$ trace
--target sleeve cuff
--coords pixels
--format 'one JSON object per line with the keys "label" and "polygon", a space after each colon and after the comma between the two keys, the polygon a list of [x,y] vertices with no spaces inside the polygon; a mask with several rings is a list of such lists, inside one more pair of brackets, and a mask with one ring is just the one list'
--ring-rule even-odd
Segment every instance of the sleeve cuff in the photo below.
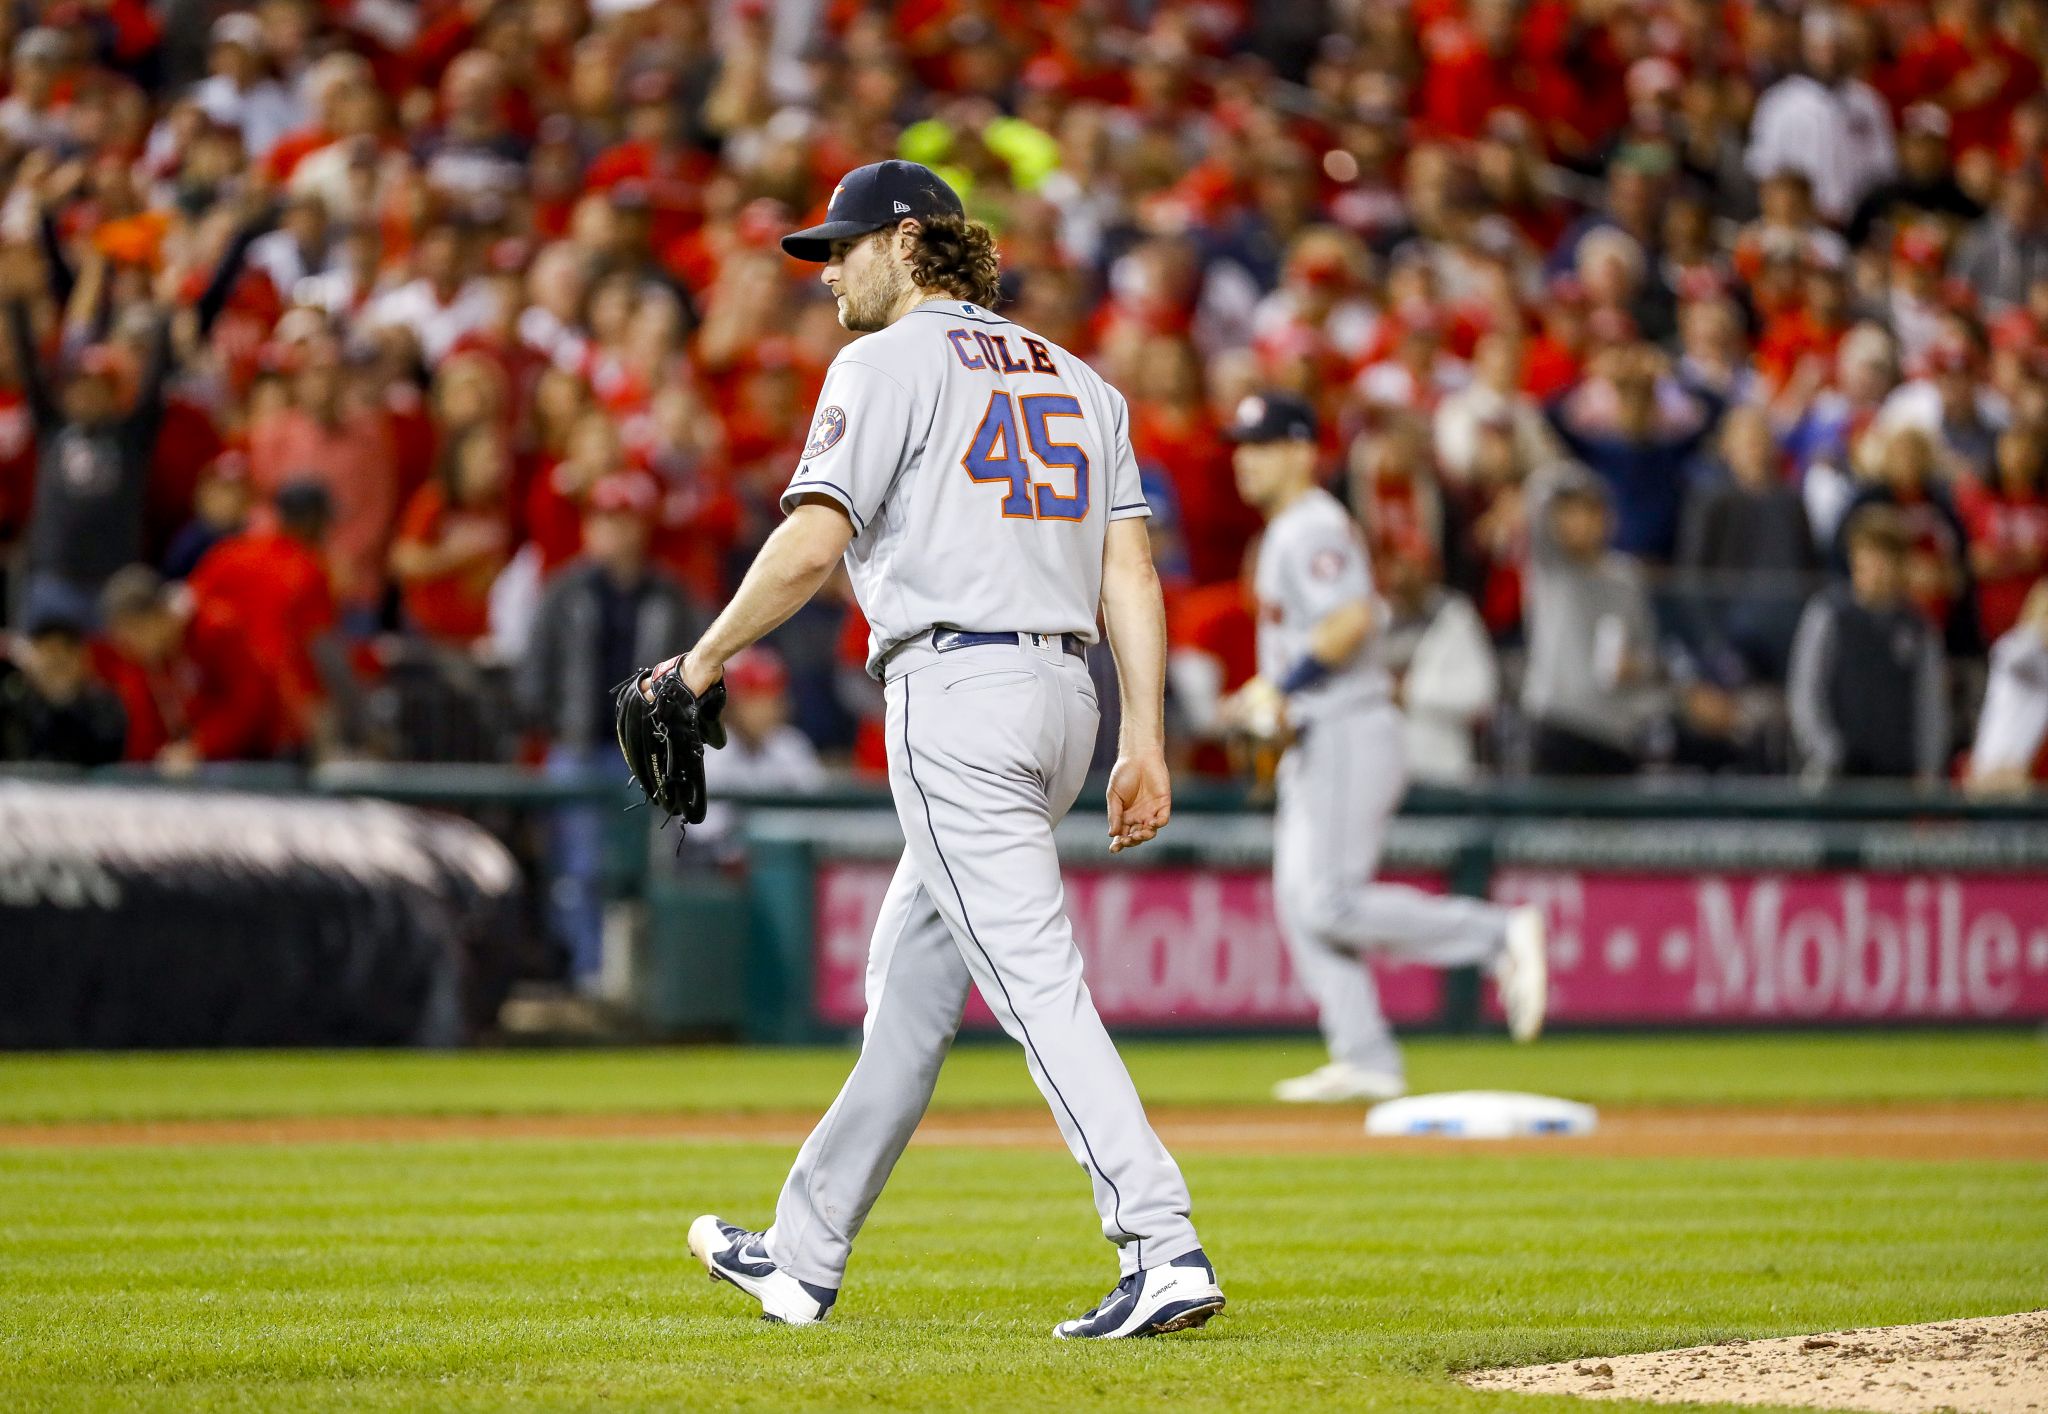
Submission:
{"label": "sleeve cuff", "polygon": [[1153,514],[1148,504],[1142,501],[1119,506],[1111,506],[1107,517],[1112,521],[1135,518],[1148,518]]}
{"label": "sleeve cuff", "polygon": [[785,514],[791,513],[800,498],[810,495],[821,495],[836,502],[847,512],[857,534],[864,530],[864,520],[856,508],[850,493],[835,484],[820,480],[792,482],[781,495],[779,506]]}

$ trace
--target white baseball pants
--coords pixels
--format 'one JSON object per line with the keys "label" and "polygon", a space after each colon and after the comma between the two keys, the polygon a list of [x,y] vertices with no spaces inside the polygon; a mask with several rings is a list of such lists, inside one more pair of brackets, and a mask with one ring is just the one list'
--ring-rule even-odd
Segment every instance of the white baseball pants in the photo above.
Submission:
{"label": "white baseball pants", "polygon": [[1496,906],[1468,898],[1439,896],[1374,880],[1390,822],[1407,786],[1400,711],[1389,703],[1335,713],[1312,723],[1283,757],[1277,775],[1274,888],[1279,922],[1300,980],[1318,1006],[1320,1025],[1332,1058],[1398,1077],[1404,1074],[1400,1050],[1380,1008],[1377,989],[1361,957],[1374,952],[1444,968],[1492,961],[1504,946],[1507,913]]}
{"label": "white baseball pants", "polygon": [[886,691],[891,787],[907,846],[877,921],[867,966],[864,1035],[860,1056],[837,1099],[804,1144],[779,1199],[767,1250],[780,1267],[802,1281],[838,1288],[855,1238],[925,1110],[973,984],[1015,1040],[1071,1151],[1090,1177],[1103,1235],[1118,1247],[1123,1273],[1168,1263],[1198,1248],[1184,1177],[1149,1124],[1137,1092],[1092,1003],[1064,905],[1052,828],[1070,809],[1084,781],[1098,726],[1098,704],[1084,662],[1053,639],[935,651],[925,640],[900,649],[889,663]]}

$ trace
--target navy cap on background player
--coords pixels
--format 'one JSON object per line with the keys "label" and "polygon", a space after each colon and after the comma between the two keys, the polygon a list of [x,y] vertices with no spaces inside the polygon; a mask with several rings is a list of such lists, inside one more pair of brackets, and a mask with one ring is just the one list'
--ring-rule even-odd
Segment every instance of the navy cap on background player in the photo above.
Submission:
{"label": "navy cap on background player", "polygon": [[824,223],[784,236],[780,245],[790,257],[822,264],[829,259],[832,241],[869,234],[904,219],[965,215],[960,198],[940,176],[921,164],[893,159],[859,167],[842,178],[828,204]]}
{"label": "navy cap on background player", "polygon": [[1316,414],[1307,402],[1291,394],[1270,391],[1248,396],[1241,400],[1225,435],[1228,440],[1241,443],[1267,443],[1290,440],[1315,441],[1318,436]]}

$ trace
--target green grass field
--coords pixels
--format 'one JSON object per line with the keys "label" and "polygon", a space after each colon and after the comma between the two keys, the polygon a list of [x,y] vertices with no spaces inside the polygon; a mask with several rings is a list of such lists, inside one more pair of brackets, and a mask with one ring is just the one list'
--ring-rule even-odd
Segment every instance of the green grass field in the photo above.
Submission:
{"label": "green grass field", "polygon": [[[1203,1333],[1115,1347],[1069,1347],[1046,1338],[1051,1322],[1093,1302],[1115,1277],[1077,1168],[1057,1152],[914,1147],[870,1221],[832,1324],[807,1331],[763,1326],[738,1294],[707,1282],[681,1243],[697,1211],[764,1221],[790,1154],[782,1147],[655,1140],[506,1139],[375,1144],[29,1148],[0,1142],[0,1409],[1063,1408],[1539,1410],[1565,1404],[1467,1392],[1447,1375],[1465,1368],[1839,1327],[2008,1312],[2048,1304],[2048,1166],[2016,1163],[1612,1159],[1453,1154],[1182,1154],[1203,1232],[1233,1304]],[[0,1123],[222,1116],[811,1110],[827,1101],[849,1061],[845,1052],[668,1051],[630,1053],[12,1058],[0,1060]],[[1605,1102],[1846,1104],[2048,1096],[2048,1043],[2030,1034],[1568,1039],[1520,1052],[1492,1042],[1421,1041],[1411,1053],[1418,1088],[1513,1084]],[[1133,1067],[1155,1105],[1252,1102],[1273,1078],[1314,1059],[1303,1042],[1133,1046]],[[941,1103],[957,1109],[1024,1103],[1033,1097],[1014,1051],[967,1047],[950,1063]]]}

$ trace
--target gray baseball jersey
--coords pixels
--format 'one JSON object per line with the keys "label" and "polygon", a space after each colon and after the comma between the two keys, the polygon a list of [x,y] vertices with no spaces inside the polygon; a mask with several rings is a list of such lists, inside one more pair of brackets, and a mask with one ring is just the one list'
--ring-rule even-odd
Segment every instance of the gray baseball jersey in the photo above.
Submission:
{"label": "gray baseball jersey", "polygon": [[[1089,1175],[1103,1234],[1118,1247],[1124,1272],[1166,1264],[1199,1248],[1182,1174],[1149,1125],[1137,1093],[1090,999],[1067,916],[1053,830],[1079,794],[1101,723],[1088,666],[1059,635],[1095,642],[1107,522],[1147,514],[1128,437],[1125,401],[1073,355],[976,305],[935,299],[845,349],[830,369],[802,463],[783,501],[821,494],[845,508],[856,530],[846,556],[857,596],[872,626],[869,669],[885,679],[890,784],[907,846],[870,943],[862,1053],[838,1098],[801,1149],[765,1240],[776,1265],[802,1281],[837,1289],[861,1224],[924,1112],[972,986],[1016,1041],[1074,1157]],[[936,626],[989,636],[964,646]]]}
{"label": "gray baseball jersey", "polygon": [[1126,399],[1071,353],[974,304],[941,298],[926,302],[890,326],[842,349],[828,372],[801,462],[782,499],[786,510],[804,495],[825,495],[846,509],[857,531],[845,558],[854,589],[871,627],[869,669],[877,675],[889,650],[938,626],[967,630],[1069,633],[1094,643],[1107,522],[1148,515],[1130,439]]}
{"label": "gray baseball jersey", "polygon": [[[1316,625],[1342,605],[1373,597],[1372,581],[1362,539],[1348,511],[1334,496],[1317,486],[1296,500],[1269,523],[1261,541],[1254,586],[1258,604],[1257,656],[1259,675],[1277,684],[1307,655]],[[1363,650],[1316,685],[1295,694],[1289,702],[1290,717],[1298,723],[1317,719],[1334,710],[1390,699],[1390,683],[1385,671]]]}
{"label": "gray baseball jersey", "polygon": [[[1374,952],[1442,967],[1490,961],[1504,944],[1506,913],[1476,900],[1429,895],[1408,886],[1381,883],[1374,878],[1389,823],[1407,786],[1400,714],[1392,702],[1390,676],[1363,648],[1349,663],[1289,700],[1289,718],[1302,731],[1281,762],[1276,782],[1274,889],[1279,921],[1298,975],[1318,1006],[1321,1027],[1333,1058],[1392,1077],[1402,1075],[1402,1059],[1361,956]],[[1363,542],[1350,513],[1330,493],[1315,487],[1272,519],[1261,542],[1255,584],[1259,605],[1259,674],[1277,683],[1307,654],[1314,627],[1333,611],[1374,594]]]}

